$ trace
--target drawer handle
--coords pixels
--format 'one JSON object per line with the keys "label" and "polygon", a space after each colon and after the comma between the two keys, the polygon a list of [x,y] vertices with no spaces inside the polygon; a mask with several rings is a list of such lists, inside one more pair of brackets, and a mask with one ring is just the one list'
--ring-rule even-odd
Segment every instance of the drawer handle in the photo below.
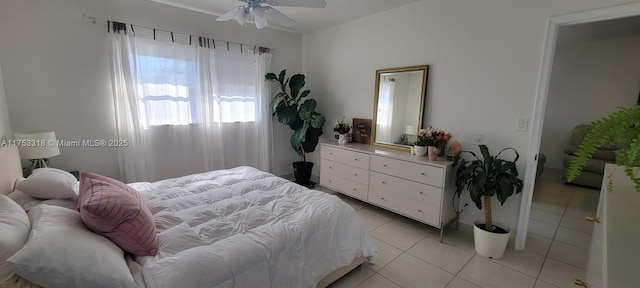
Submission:
{"label": "drawer handle", "polygon": [[329,155],[333,155],[333,153],[329,152]]}
{"label": "drawer handle", "polygon": [[384,181],[380,182],[383,184],[388,184]]}
{"label": "drawer handle", "polygon": [[423,211],[419,209],[418,211],[419,213],[423,213]]}
{"label": "drawer handle", "polygon": [[329,169],[333,169],[333,167],[329,166]]}
{"label": "drawer handle", "polygon": [[383,167],[389,167],[385,164],[383,164]]}
{"label": "drawer handle", "polygon": [[356,158],[354,158],[355,161],[360,161]]}
{"label": "drawer handle", "polygon": [[328,180],[328,182],[332,183],[332,180]]}
{"label": "drawer handle", "polygon": [[355,176],[358,176],[358,174],[356,173],[352,174]]}
{"label": "drawer handle", "polygon": [[596,223],[600,223],[600,218],[593,216],[586,216],[585,220],[586,219],[588,221]]}
{"label": "drawer handle", "polygon": [[575,279],[574,283],[575,285],[587,288],[588,287],[586,282],[583,281],[579,279]]}
{"label": "drawer handle", "polygon": [[420,174],[423,176],[426,176],[428,174],[425,174],[424,172]]}
{"label": "drawer handle", "polygon": [[353,191],[357,191],[357,189],[355,188],[353,188]]}
{"label": "drawer handle", "polygon": [[425,193],[421,191],[420,190],[419,194],[424,195]]}
{"label": "drawer handle", "polygon": [[383,197],[379,198],[382,200],[385,200],[385,198]]}

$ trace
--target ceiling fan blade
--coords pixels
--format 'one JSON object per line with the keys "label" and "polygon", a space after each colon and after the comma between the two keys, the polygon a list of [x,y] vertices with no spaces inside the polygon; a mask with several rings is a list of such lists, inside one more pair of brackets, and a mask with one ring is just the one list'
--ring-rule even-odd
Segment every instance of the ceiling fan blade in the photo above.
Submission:
{"label": "ceiling fan blade", "polygon": [[268,26],[267,20],[267,16],[265,13],[265,7],[254,7],[253,9],[254,21],[257,28],[260,29],[264,28]]}
{"label": "ceiling fan blade", "polygon": [[264,10],[264,15],[265,13],[267,19],[271,19],[276,21],[282,25],[286,27],[290,27],[294,26],[296,22],[295,21],[284,14],[271,7],[265,6],[267,7],[262,7]]}
{"label": "ceiling fan blade", "polygon": [[243,6],[240,6],[220,16],[215,20],[220,21],[224,21],[233,20],[237,21],[240,25],[244,24],[249,14],[247,9]]}
{"label": "ceiling fan blade", "polygon": [[326,4],[327,3],[323,0],[262,0],[267,4],[273,6],[282,6],[297,7],[320,8],[325,8]]}

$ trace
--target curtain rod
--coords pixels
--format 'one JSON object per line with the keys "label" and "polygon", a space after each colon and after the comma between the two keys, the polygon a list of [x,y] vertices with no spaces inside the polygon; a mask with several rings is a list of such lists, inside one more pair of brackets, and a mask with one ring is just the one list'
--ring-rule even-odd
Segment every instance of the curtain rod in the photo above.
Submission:
{"label": "curtain rod", "polygon": [[[126,24],[131,26],[136,27],[169,33],[173,35],[173,34],[186,35],[184,36],[194,37],[199,38],[197,37],[209,38],[209,37],[200,36],[187,33],[183,33],[171,31],[150,27],[143,26],[134,24]],[[260,49],[268,49],[268,52],[271,53],[277,52],[278,50],[267,47],[237,42],[222,40],[217,40],[218,41],[227,42],[227,48],[231,44],[236,44],[238,45],[251,47],[252,46],[258,47]],[[108,20],[95,17],[82,13],[82,19],[90,21],[95,24],[99,21],[104,23],[113,22],[118,22],[116,21]],[[212,40],[217,41],[213,37]]]}

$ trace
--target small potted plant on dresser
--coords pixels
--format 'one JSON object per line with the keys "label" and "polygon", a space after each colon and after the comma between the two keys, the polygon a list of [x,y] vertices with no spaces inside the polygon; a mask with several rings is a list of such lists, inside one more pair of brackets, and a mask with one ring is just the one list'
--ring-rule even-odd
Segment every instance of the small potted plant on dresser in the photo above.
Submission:
{"label": "small potted plant on dresser", "polygon": [[[472,200],[478,208],[482,209],[484,201],[484,222],[478,221],[474,222],[474,239],[476,252],[481,255],[490,258],[498,259],[502,257],[508,243],[510,232],[507,227],[497,227],[492,220],[491,200],[493,196],[497,197],[502,206],[512,194],[522,192],[523,182],[518,177],[518,172],[515,164],[520,156],[514,148],[505,148],[494,156],[491,155],[486,145],[479,145],[483,160],[479,158],[476,154],[470,151],[463,151],[454,157],[454,167],[459,164],[456,170],[456,191],[458,198],[465,189],[469,191]],[[504,151],[512,151],[515,155],[513,161],[498,158]],[[462,154],[470,154],[473,158],[470,162],[461,157]]]}
{"label": "small potted plant on dresser", "polygon": [[[315,111],[317,104],[314,99],[304,99],[310,94],[310,90],[301,91],[305,84],[305,76],[302,74],[296,74],[289,78],[285,79],[286,75],[286,70],[282,70],[278,76],[273,73],[269,73],[265,75],[266,80],[271,82],[277,84],[281,91],[275,95],[271,101],[270,106],[274,116],[277,116],[279,122],[290,127],[294,132],[290,140],[290,144],[300,157],[302,161],[293,162],[294,174],[297,183],[302,185],[309,186],[310,180],[312,169],[314,164],[306,160],[306,153],[314,152],[320,137],[323,133],[322,129],[325,123],[325,118],[319,113]],[[289,92],[287,92],[287,84],[289,88]]]}
{"label": "small potted plant on dresser", "polygon": [[344,117],[340,120],[336,120],[336,123],[333,129],[333,131],[339,135],[338,142],[341,145],[345,145],[348,141],[346,135],[348,134],[351,129],[351,125],[347,122],[345,117],[343,116]]}

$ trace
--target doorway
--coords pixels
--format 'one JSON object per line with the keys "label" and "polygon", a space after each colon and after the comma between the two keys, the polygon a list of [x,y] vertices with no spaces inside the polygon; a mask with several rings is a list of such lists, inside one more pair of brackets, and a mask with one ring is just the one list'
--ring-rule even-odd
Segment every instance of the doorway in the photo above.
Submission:
{"label": "doorway", "polygon": [[561,26],[580,24],[592,23],[610,20],[626,18],[640,15],[640,2],[584,12],[552,17],[548,21],[544,51],[539,75],[538,86],[529,144],[530,155],[526,155],[528,159],[525,176],[525,180],[518,222],[518,230],[516,236],[515,248],[519,250],[524,249],[526,241],[536,176],[537,154],[540,149],[545,112],[547,107],[547,103],[554,57],[556,50],[558,32]]}

